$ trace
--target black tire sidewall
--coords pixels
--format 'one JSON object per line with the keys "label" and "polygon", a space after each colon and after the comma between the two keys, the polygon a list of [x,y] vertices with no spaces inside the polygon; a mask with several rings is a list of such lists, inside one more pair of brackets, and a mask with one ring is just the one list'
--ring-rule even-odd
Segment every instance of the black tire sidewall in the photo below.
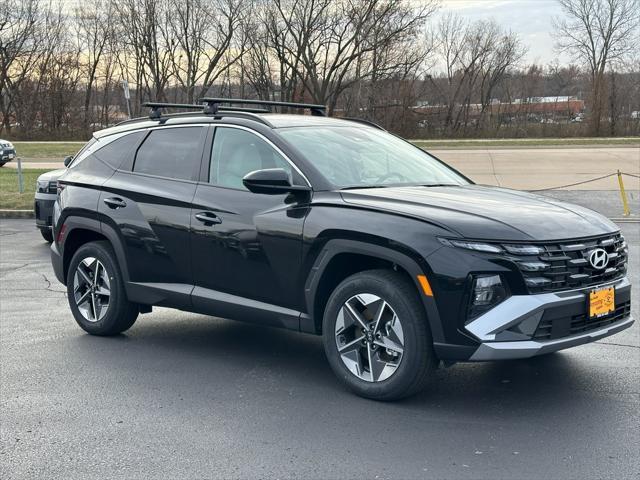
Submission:
{"label": "black tire sidewall", "polygon": [[[101,242],[93,242],[80,247],[73,257],[70,263],[67,276],[67,294],[71,310],[76,321],[82,329],[91,334],[98,335],[110,335],[115,333],[122,309],[122,303],[129,301],[125,298],[121,274],[114,258],[112,251]],[[106,314],[100,321],[94,322],[87,321],[77,307],[74,296],[74,277],[78,264],[87,257],[94,257],[101,261],[107,272],[110,284],[110,291],[109,306]]]}
{"label": "black tire sidewall", "polygon": [[53,239],[53,234],[51,228],[39,228],[41,234],[44,240],[48,242],[48,243],[52,243]]}
{"label": "black tire sidewall", "polygon": [[[335,289],[327,304],[323,321],[323,341],[327,358],[334,372],[346,386],[361,396],[381,400],[391,400],[401,398],[411,391],[418,378],[422,362],[431,362],[432,352],[431,340],[426,323],[426,316],[413,298],[406,298],[406,280],[399,274],[382,277],[373,271],[360,273],[346,279]],[[335,340],[335,324],[339,310],[347,299],[361,293],[371,293],[383,298],[395,312],[401,322],[404,338],[404,350],[403,357],[397,370],[390,378],[380,382],[367,382],[356,377],[344,364],[338,352]],[[397,282],[405,282],[404,289],[398,288]]]}

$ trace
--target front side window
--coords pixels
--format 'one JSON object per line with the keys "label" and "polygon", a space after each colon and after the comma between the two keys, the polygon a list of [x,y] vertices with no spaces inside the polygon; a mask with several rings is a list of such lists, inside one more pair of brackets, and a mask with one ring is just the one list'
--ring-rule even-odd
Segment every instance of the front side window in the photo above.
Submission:
{"label": "front side window", "polygon": [[284,157],[267,142],[255,134],[242,129],[226,127],[217,127],[215,132],[209,176],[209,182],[222,187],[238,189],[246,189],[241,180],[249,173],[256,170],[272,168],[281,168],[287,171],[291,177],[292,171],[291,166]]}
{"label": "front side window", "polygon": [[184,127],[182,128],[163,128],[152,130],[137,151],[133,169],[134,172],[185,180],[193,180],[197,178],[201,157],[201,138],[205,129],[201,127]]}
{"label": "front side window", "polygon": [[283,128],[278,130],[282,137],[299,150],[320,172],[325,178],[337,188],[354,188],[381,187],[393,185],[462,185],[470,183],[455,172],[439,162],[425,152],[386,132],[371,128],[343,126],[316,126]]}

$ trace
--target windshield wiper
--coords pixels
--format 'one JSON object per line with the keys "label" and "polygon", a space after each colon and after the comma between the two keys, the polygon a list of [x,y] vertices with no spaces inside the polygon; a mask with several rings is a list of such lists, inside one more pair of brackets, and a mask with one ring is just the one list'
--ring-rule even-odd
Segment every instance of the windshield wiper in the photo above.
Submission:
{"label": "windshield wiper", "polygon": [[432,184],[423,184],[419,186],[426,187],[440,187],[457,186],[461,186],[458,184],[453,184],[439,183],[436,183]]}
{"label": "windshield wiper", "polygon": [[389,186],[385,185],[356,185],[354,186],[349,186],[341,188],[339,189],[342,190],[350,190],[361,189],[382,188],[386,188]]}

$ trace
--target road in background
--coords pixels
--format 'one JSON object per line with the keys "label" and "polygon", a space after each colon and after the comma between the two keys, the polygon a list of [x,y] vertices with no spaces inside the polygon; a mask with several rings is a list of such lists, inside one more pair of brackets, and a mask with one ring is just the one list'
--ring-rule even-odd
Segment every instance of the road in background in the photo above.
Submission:
{"label": "road in background", "polygon": [[[638,176],[640,172],[640,147],[626,148],[581,148],[507,149],[433,150],[433,154],[468,176],[477,183],[524,190],[541,189],[576,183],[614,173],[618,170]],[[613,176],[608,178],[569,188],[572,190],[618,190],[618,179]],[[624,177],[628,190],[640,190],[640,178]]]}
{"label": "road in background", "polygon": [[[48,248],[30,221],[0,219],[0,478],[137,478],[371,478],[388,479],[433,478],[555,478],[638,478],[640,433],[640,325],[592,344],[535,359],[478,364],[460,364],[439,371],[429,390],[406,401],[385,404],[355,397],[340,386],[327,364],[319,337],[159,308],[144,316],[125,334],[111,338],[89,337],[74,323],[62,285],[56,281],[50,266]],[[632,314],[638,318],[640,235],[638,224],[621,225],[630,246],[630,275],[633,285]]]}
{"label": "road in background", "polygon": [[[578,148],[519,148],[427,149],[432,153],[448,163],[478,183],[527,190],[545,188],[574,183],[613,173],[618,170],[640,176],[640,147],[593,147]],[[612,177],[571,188],[585,190],[618,190],[617,178]],[[62,168],[61,159],[57,161],[38,161],[24,162],[24,168]],[[640,190],[640,178],[626,177],[625,181],[629,190]],[[5,166],[12,168],[17,167],[14,161]]]}

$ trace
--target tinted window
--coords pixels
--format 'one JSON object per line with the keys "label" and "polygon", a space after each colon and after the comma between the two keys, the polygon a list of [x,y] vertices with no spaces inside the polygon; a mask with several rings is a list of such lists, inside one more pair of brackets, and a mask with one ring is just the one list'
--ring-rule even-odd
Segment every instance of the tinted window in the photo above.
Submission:
{"label": "tinted window", "polygon": [[229,188],[245,189],[242,180],[247,173],[257,170],[271,168],[283,168],[291,175],[291,165],[268,143],[253,133],[241,129],[233,128],[217,127],[215,133],[212,156],[212,162],[209,175],[210,183]]}
{"label": "tinted window", "polygon": [[[95,156],[108,164],[114,168],[119,168],[125,158],[131,158],[136,147],[146,132],[144,131],[139,131],[116,138],[105,145],[95,152]],[[107,136],[107,141],[109,140]]]}
{"label": "tinted window", "polygon": [[179,179],[191,180],[196,178],[199,169],[201,156],[201,137],[204,130],[203,127],[187,127],[183,128],[168,128],[153,130],[138,150],[133,169],[136,172]]}
{"label": "tinted window", "polygon": [[75,155],[69,167],[70,168],[76,166],[81,161],[88,156],[89,152],[95,150],[95,148],[93,148],[97,141],[95,138],[93,138],[83,146],[81,150]]}

